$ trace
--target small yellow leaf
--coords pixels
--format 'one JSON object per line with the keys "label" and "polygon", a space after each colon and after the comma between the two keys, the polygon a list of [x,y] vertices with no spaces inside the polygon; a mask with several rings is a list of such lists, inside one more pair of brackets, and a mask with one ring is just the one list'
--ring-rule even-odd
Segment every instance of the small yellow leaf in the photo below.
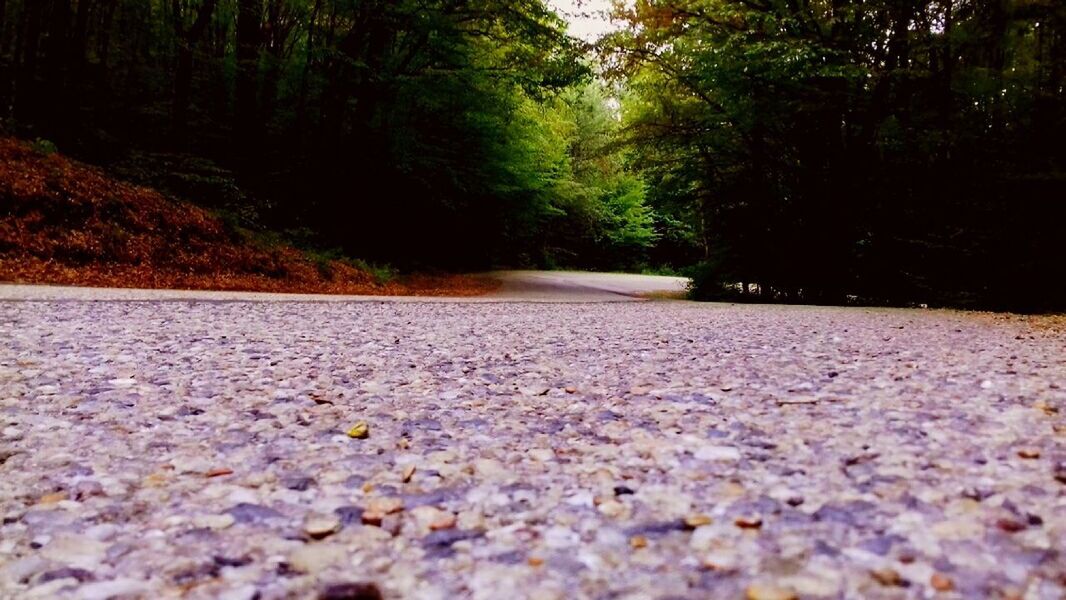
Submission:
{"label": "small yellow leaf", "polygon": [[357,439],[365,439],[369,437],[369,425],[364,421],[360,421],[354,425],[351,429],[348,430],[347,434],[350,438]]}

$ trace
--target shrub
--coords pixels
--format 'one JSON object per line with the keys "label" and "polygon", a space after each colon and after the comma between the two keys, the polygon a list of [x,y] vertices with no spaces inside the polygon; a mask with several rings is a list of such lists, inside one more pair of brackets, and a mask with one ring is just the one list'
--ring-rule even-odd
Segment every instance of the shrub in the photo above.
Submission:
{"label": "shrub", "polygon": [[58,152],[57,146],[49,140],[39,137],[31,143],[31,148],[38,153],[45,156],[49,156]]}
{"label": "shrub", "polygon": [[685,269],[685,274],[691,278],[689,289],[690,298],[694,300],[718,300],[733,299],[738,295],[733,283],[728,280],[723,270],[717,265],[711,262],[705,261]]}

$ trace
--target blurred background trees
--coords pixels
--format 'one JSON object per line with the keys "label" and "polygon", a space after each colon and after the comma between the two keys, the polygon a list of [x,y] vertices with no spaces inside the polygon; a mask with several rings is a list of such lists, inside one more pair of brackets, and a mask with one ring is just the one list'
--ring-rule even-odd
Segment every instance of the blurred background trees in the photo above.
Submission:
{"label": "blurred background trees", "polygon": [[628,27],[601,44],[616,76],[628,80],[631,93],[625,107],[625,130],[650,185],[649,196],[656,211],[693,224],[703,261],[701,292],[709,296],[727,292],[721,284],[747,283],[764,298],[840,303],[850,295],[880,300],[970,303],[1002,307],[1062,306],[1066,297],[1066,249],[1061,232],[1066,209],[1066,3],[1051,0],[640,0],[618,12]]}
{"label": "blurred background trees", "polygon": [[401,265],[471,268],[500,264],[577,264],[588,251],[591,264],[619,267],[639,262],[642,248],[653,242],[640,181],[625,169],[618,149],[607,149],[604,139],[617,121],[594,84],[584,46],[565,34],[565,23],[539,0],[0,0],[0,99],[9,128],[28,136],[52,139],[65,151],[193,199],[220,206],[325,247],[340,247],[352,255]]}
{"label": "blurred background trees", "polygon": [[592,46],[566,36],[566,23],[540,0],[0,0],[0,115],[8,131],[54,141],[65,152],[318,246],[404,267],[570,266],[605,269],[698,266],[698,292],[706,298],[748,293],[764,300],[923,302],[1014,308],[1066,305],[1066,251],[1061,233],[1066,197],[1066,6],[1061,0],[645,0],[613,3],[622,28]]}

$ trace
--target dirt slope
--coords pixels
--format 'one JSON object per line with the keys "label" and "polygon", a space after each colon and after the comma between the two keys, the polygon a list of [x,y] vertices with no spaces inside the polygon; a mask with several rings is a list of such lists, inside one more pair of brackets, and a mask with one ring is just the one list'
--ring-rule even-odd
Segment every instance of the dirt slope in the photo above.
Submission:
{"label": "dirt slope", "polygon": [[0,281],[121,287],[174,288],[344,294],[405,295],[478,295],[494,287],[490,281],[470,277],[417,275],[381,283],[371,274],[350,263],[332,260],[317,260],[290,246],[258,243],[252,237],[224,224],[218,217],[195,205],[172,200],[155,190],[115,180],[102,171],[55,154],[47,154],[20,140],[0,137]]}

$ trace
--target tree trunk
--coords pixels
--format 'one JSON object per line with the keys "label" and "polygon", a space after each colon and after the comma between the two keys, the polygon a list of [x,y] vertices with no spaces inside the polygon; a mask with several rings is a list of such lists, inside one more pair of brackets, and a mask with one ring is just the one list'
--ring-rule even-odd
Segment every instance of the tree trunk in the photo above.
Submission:
{"label": "tree trunk", "polygon": [[22,29],[20,58],[15,93],[15,103],[14,112],[16,117],[28,116],[31,112],[36,92],[36,72],[41,30],[41,22],[43,7],[43,2],[31,1],[24,8]]}
{"label": "tree trunk", "polygon": [[173,133],[180,138],[184,137],[185,130],[188,122],[188,115],[191,98],[191,92],[195,49],[204,33],[216,6],[218,0],[204,0],[197,14],[196,20],[188,31],[184,31],[180,11],[174,15],[178,44],[177,65],[175,75],[173,113]]}
{"label": "tree trunk", "polygon": [[86,48],[89,20],[94,4],[93,0],[78,0],[75,21],[75,27],[71,43],[70,54],[71,64],[76,74],[80,73],[85,63],[86,55]]}
{"label": "tree trunk", "polygon": [[110,52],[110,37],[113,20],[118,0],[108,0],[105,5],[101,21],[98,42],[98,51],[101,73],[108,74]]}
{"label": "tree trunk", "polygon": [[314,54],[316,41],[314,35],[322,0],[315,0],[308,23],[306,55],[301,78],[299,95],[296,112],[297,133],[302,147],[304,134],[307,130],[307,98],[309,91],[309,81],[310,73],[314,63]]}
{"label": "tree trunk", "polygon": [[258,118],[257,87],[262,31],[262,0],[239,0],[236,36],[236,59],[237,63],[236,82],[236,101],[234,119],[234,135],[238,146],[245,150],[255,149],[256,145]]}

